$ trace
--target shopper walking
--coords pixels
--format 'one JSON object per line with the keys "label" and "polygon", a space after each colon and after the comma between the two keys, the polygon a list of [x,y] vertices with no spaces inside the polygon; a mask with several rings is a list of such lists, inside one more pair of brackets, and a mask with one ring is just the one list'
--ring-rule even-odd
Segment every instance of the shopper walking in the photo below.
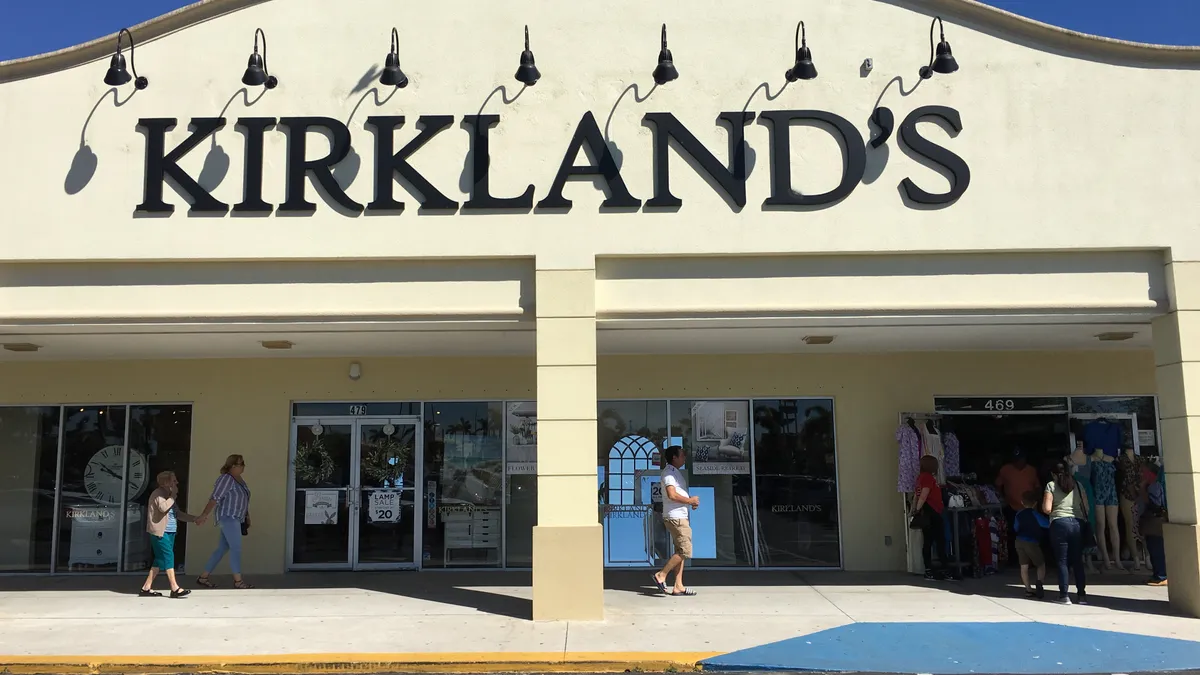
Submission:
{"label": "shopper walking", "polygon": [[[1035,509],[1040,493],[1030,490],[1021,501],[1024,508],[1015,515],[1014,528],[1017,538],[1016,545],[1021,577],[1027,597],[1044,598],[1044,582],[1046,574],[1046,566],[1042,545],[1049,522],[1046,517]],[[1031,587],[1030,570],[1036,574],[1036,588]]]}
{"label": "shopper walking", "polygon": [[[663,568],[653,575],[656,586],[664,593],[674,596],[693,596],[697,593],[683,584],[684,562],[692,557],[692,533],[689,521],[689,509],[695,510],[699,505],[699,498],[688,496],[688,483],[681,470],[685,461],[683,449],[680,445],[672,445],[664,450],[665,465],[661,473],[664,524],[671,536],[673,547],[673,554]],[[673,588],[668,591],[667,580],[673,571],[675,575]]]}
{"label": "shopper walking", "polygon": [[188,522],[195,522],[198,518],[177,509],[177,502],[179,483],[175,473],[171,471],[162,471],[157,476],[157,488],[151,493],[148,503],[146,527],[150,537],[153,556],[153,562],[139,594],[140,597],[161,597],[162,594],[153,590],[153,582],[160,571],[164,572],[169,582],[171,590],[170,598],[183,598],[190,594],[190,590],[181,588],[177,581],[175,571],[174,550],[175,538],[179,521]]}
{"label": "shopper walking", "polygon": [[1059,586],[1058,604],[1071,604],[1068,592],[1068,571],[1073,569],[1078,604],[1086,604],[1086,572],[1082,553],[1091,532],[1087,522],[1089,506],[1084,491],[1078,488],[1071,471],[1064,462],[1059,461],[1052,470],[1052,480],[1046,485],[1041,509],[1050,517],[1050,528],[1051,542],[1058,566]]}
{"label": "shopper walking", "polygon": [[253,587],[242,579],[241,567],[242,537],[248,534],[250,526],[250,490],[244,478],[245,462],[241,454],[233,454],[228,457],[215,483],[211,498],[198,520],[202,524],[214,509],[219,533],[218,545],[206,564],[203,572],[197,579],[198,584],[211,588],[217,587],[209,576],[228,551],[235,588],[246,589]]}
{"label": "shopper walking", "polygon": [[1140,522],[1140,531],[1145,541],[1153,575],[1147,583],[1152,586],[1168,586],[1166,562],[1165,541],[1163,535],[1163,526],[1168,520],[1167,506],[1165,490],[1165,474],[1159,466],[1149,463],[1149,469],[1154,479],[1144,488],[1146,508]]}
{"label": "shopper walking", "polygon": [[[925,571],[924,578],[928,580],[944,580],[946,576],[944,569],[947,563],[945,526],[943,518],[944,504],[941,489],[936,480],[939,464],[937,458],[931,455],[925,455],[920,460],[919,466],[920,470],[914,489],[914,499],[911,511],[912,517],[909,528],[922,530],[923,544],[922,554]],[[934,567],[932,560],[933,551],[936,547],[939,567]]]}
{"label": "shopper walking", "polygon": [[1015,526],[1015,515],[1023,509],[1022,499],[1031,490],[1040,491],[1041,483],[1036,469],[1027,462],[1024,452],[1019,448],[1013,448],[1011,461],[1000,469],[995,483],[1002,496],[1003,502],[1002,512],[1007,524],[1007,539],[1005,543],[1009,552],[1009,560],[1014,561],[1019,558],[1016,547]]}

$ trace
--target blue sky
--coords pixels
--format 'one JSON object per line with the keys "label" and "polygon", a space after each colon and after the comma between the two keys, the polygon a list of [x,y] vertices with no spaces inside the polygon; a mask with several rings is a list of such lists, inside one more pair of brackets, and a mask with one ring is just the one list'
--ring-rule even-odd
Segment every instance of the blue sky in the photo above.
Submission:
{"label": "blue sky", "polygon": [[[4,6],[0,14],[0,61],[54,51],[112,33],[121,27],[132,25],[191,3],[185,0],[3,0]],[[1145,42],[1176,45],[1200,45],[1200,0],[982,0],[989,4],[1042,21],[1074,30],[1110,37]],[[729,0],[734,6],[738,0]]]}

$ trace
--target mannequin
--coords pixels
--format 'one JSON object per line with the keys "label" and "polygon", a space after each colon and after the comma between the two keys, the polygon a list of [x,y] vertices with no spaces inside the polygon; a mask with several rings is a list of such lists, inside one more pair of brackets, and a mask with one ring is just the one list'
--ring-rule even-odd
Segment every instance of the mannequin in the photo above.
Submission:
{"label": "mannequin", "polygon": [[1139,542],[1137,537],[1134,507],[1135,503],[1140,497],[1142,481],[1140,458],[1135,455],[1132,447],[1125,447],[1118,461],[1119,477],[1119,493],[1120,511],[1124,521],[1126,546],[1133,561],[1135,571],[1140,571],[1142,564]]}
{"label": "mannequin", "polygon": [[[1091,459],[1087,454],[1082,440],[1076,440],[1075,449],[1070,456],[1076,482],[1086,494],[1089,504],[1095,504],[1094,492],[1092,486],[1092,466]],[[1095,564],[1095,549],[1084,550],[1084,556],[1090,573],[1094,573],[1098,571]],[[1097,524],[1097,508],[1092,508],[1089,513],[1089,521],[1094,533],[1101,531]],[[1098,546],[1103,561],[1107,562],[1106,554],[1102,548]]]}
{"label": "mannequin", "polygon": [[1104,453],[1102,449],[1096,448],[1090,457],[1095,523],[1095,536],[1102,560],[1106,567],[1110,569],[1115,568],[1120,554],[1120,536],[1118,520],[1118,500],[1116,484],[1116,468],[1114,459]]}

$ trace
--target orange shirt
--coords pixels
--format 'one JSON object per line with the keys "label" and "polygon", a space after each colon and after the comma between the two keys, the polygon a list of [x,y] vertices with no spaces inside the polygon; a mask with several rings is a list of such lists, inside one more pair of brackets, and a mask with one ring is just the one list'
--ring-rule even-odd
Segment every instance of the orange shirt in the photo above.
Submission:
{"label": "orange shirt", "polygon": [[1040,491],[1041,485],[1037,472],[1032,466],[1027,464],[1023,469],[1019,469],[1013,464],[1007,464],[1001,468],[996,483],[997,487],[1001,490],[1005,501],[1010,508],[1019,511],[1023,509],[1022,499],[1028,491]]}

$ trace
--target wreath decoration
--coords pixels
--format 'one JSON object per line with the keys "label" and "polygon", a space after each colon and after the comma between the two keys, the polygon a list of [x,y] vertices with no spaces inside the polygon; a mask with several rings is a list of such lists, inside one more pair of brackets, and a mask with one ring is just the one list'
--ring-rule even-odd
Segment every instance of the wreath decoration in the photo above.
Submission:
{"label": "wreath decoration", "polygon": [[328,480],[333,474],[335,467],[335,462],[325,446],[323,439],[318,436],[312,440],[304,442],[298,445],[294,461],[294,466],[296,477],[304,482],[312,484],[319,484]]}
{"label": "wreath decoration", "polygon": [[402,441],[391,435],[387,435],[362,444],[362,454],[360,460],[363,473],[367,476],[383,485],[393,485],[397,484],[411,461],[412,448],[410,444]]}

